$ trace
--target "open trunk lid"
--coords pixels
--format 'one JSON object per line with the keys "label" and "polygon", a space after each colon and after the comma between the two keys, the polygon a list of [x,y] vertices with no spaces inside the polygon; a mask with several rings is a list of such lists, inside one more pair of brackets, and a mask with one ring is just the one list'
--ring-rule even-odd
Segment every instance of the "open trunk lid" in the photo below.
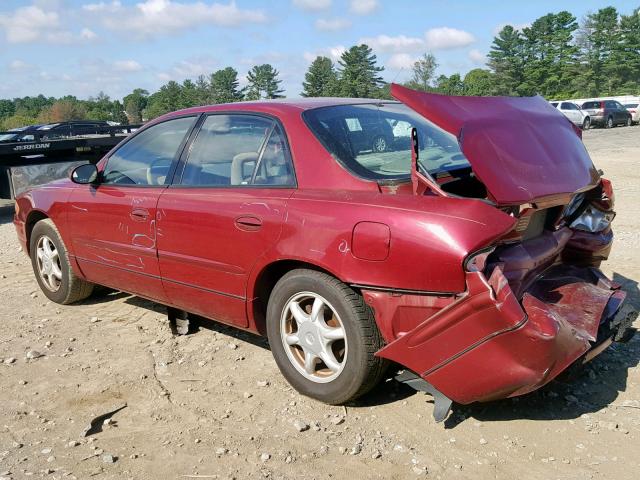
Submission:
{"label": "open trunk lid", "polygon": [[533,202],[541,198],[568,194],[587,189],[597,184],[599,176],[580,138],[569,121],[541,97],[473,97],[449,96],[415,91],[393,83],[391,90],[392,96],[441,128],[456,136],[477,177],[483,182],[491,198],[499,205],[519,205]]}

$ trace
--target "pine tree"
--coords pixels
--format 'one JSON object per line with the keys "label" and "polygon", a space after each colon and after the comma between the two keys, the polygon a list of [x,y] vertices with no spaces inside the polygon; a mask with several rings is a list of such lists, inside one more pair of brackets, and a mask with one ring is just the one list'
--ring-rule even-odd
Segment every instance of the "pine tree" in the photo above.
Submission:
{"label": "pine tree", "polygon": [[620,34],[618,26],[618,11],[613,7],[606,7],[586,16],[580,29],[578,37],[578,44],[580,48],[581,71],[578,80],[579,88],[584,95],[589,96],[608,95],[612,90],[612,75],[618,67],[612,58],[612,53],[617,49],[620,38]]}
{"label": "pine tree", "polygon": [[210,91],[211,101],[216,104],[237,102],[243,99],[243,91],[239,88],[238,73],[233,67],[227,67],[210,75]]}
{"label": "pine tree", "polygon": [[246,99],[251,100],[268,99],[283,98],[282,94],[284,90],[280,89],[281,80],[278,79],[279,72],[270,64],[255,65],[249,72],[247,76],[248,85],[247,88]]}
{"label": "pine tree", "polygon": [[510,25],[506,25],[498,34],[494,39],[488,57],[489,59],[488,64],[495,74],[495,79],[496,83],[495,87],[497,94],[508,95],[517,95],[519,87],[523,80],[523,41],[522,34]]}
{"label": "pine tree", "polygon": [[337,91],[338,79],[337,73],[332,62],[328,57],[318,56],[311,64],[305,76],[305,80],[303,83],[303,92],[300,94],[304,97],[328,97],[336,95]]}
{"label": "pine tree", "polygon": [[379,74],[385,68],[377,66],[377,57],[372,52],[372,48],[362,43],[361,45],[353,46],[348,50],[343,53],[339,61],[340,69],[339,91],[341,96],[360,98],[373,97],[377,96],[384,85],[384,81]]}

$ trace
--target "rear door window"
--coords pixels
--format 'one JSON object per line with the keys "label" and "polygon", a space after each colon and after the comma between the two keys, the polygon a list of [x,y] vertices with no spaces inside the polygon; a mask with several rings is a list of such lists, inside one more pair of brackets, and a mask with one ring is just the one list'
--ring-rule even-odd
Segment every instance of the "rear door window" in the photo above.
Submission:
{"label": "rear door window", "polygon": [[199,131],[190,149],[180,184],[186,186],[217,187],[257,185],[290,186],[295,184],[292,164],[282,129],[274,120],[262,116],[242,114],[218,114],[208,116]]}

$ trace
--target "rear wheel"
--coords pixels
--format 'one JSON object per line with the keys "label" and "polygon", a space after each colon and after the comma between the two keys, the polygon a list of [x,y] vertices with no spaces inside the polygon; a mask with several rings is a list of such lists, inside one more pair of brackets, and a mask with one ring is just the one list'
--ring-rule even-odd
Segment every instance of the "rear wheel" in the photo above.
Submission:
{"label": "rear wheel", "polygon": [[628,127],[630,127],[632,124],[632,118],[629,116],[626,121],[625,125]]}
{"label": "rear wheel", "polygon": [[606,128],[612,128],[614,125],[613,119],[612,117],[608,117],[606,123]]}
{"label": "rear wheel", "polygon": [[364,302],[362,296],[338,280],[324,273],[311,270],[300,269],[289,272],[280,279],[272,291],[267,308],[267,332],[270,346],[276,362],[283,375],[294,388],[303,394],[329,404],[341,404],[357,398],[372,389],[381,380],[388,362],[374,355],[384,344],[370,309]]}
{"label": "rear wheel", "polygon": [[588,130],[591,126],[591,122],[590,117],[585,117],[587,118],[584,118],[582,126],[583,130]]}
{"label": "rear wheel", "polygon": [[92,292],[93,284],[85,281],[75,275],[70,266],[66,248],[54,223],[49,218],[38,222],[33,229],[30,240],[30,255],[34,272],[38,283],[45,296],[55,303],[64,304],[70,304],[87,298]]}

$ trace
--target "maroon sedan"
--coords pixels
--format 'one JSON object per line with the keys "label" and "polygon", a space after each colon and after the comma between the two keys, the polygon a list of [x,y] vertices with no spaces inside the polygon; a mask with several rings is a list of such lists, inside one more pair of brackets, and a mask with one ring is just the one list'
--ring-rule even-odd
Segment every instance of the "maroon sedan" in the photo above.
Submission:
{"label": "maroon sedan", "polygon": [[[610,182],[598,175],[581,141],[580,132],[542,98],[503,98],[451,97],[417,92],[395,85],[391,92],[400,102],[354,99],[316,99],[243,103],[193,108],[159,117],[121,143],[96,165],[78,166],[70,178],[33,189],[17,198],[15,226],[45,296],[63,305],[85,299],[97,283],[163,303],[183,314],[188,312],[268,336],[273,355],[284,376],[301,393],[331,404],[345,403],[367,392],[382,378],[390,361],[407,369],[398,379],[435,395],[437,420],[444,418],[452,401],[465,404],[519,395],[535,390],[576,362],[586,362],[613,342],[628,340],[635,313],[622,305],[626,294],[597,268],[608,255],[612,244],[613,195]],[[372,132],[385,132],[384,148]]]}

